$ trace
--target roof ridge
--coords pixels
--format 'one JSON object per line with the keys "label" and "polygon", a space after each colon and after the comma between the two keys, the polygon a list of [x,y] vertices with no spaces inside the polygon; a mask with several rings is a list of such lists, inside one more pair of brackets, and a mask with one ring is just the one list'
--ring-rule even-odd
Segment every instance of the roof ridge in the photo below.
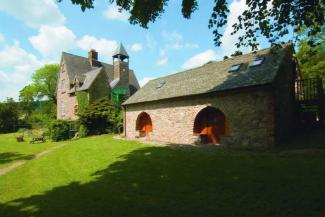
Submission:
{"label": "roof ridge", "polygon": [[[89,60],[87,59],[89,58],[85,57],[78,55],[70,53],[63,51],[62,52],[62,56],[65,54],[76,57],[85,59]],[[97,61],[103,64],[111,65],[112,67],[112,64],[100,61]]]}

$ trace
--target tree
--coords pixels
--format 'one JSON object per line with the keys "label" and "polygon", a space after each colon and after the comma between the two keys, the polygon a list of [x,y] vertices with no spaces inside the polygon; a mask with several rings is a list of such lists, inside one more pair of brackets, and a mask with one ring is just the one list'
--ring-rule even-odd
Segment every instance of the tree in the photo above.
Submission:
{"label": "tree", "polygon": [[18,126],[18,107],[16,102],[11,98],[7,98],[6,102],[0,103],[0,133],[7,133],[14,132],[17,130]]}
{"label": "tree", "polygon": [[[239,37],[236,46],[250,46],[252,50],[256,50],[259,44],[257,40],[258,36],[264,36],[273,45],[279,43],[282,37],[288,34],[291,27],[296,33],[300,30],[302,26],[306,26],[308,35],[315,35],[321,31],[321,27],[324,23],[324,17],[325,5],[324,0],[246,0],[247,9],[238,17],[238,21],[233,26],[233,34],[245,31]],[[130,12],[129,23],[136,24],[147,29],[149,23],[153,22],[163,14],[169,0],[109,0],[110,3],[116,3],[120,10],[125,10]],[[227,24],[229,11],[228,5],[229,1],[225,0],[215,0],[208,26],[213,30],[215,46],[220,46],[223,28]],[[182,0],[182,11],[183,17],[189,19],[193,13],[198,9],[198,0]],[[94,7],[94,0],[70,0],[74,4],[80,5],[82,11],[89,9]],[[300,40],[298,36],[295,40]],[[63,0],[57,0],[60,2]]]}
{"label": "tree", "polygon": [[33,125],[33,127],[38,126],[46,125],[48,122],[56,117],[56,90],[59,68],[59,64],[52,64],[46,65],[35,71],[32,77],[32,83],[24,87],[20,92],[19,99],[21,103],[22,111],[24,114],[24,121],[28,122],[28,123]]}
{"label": "tree", "polygon": [[56,91],[57,81],[59,69],[59,65],[57,64],[48,64],[50,65],[45,65],[39,69],[35,71],[35,72],[32,76],[32,84],[29,85],[23,88],[20,92],[20,99],[23,101],[33,101],[36,99],[43,99],[44,97],[53,102],[56,103]]}
{"label": "tree", "polygon": [[[313,40],[311,40],[316,42],[316,46],[315,44],[310,44],[310,40],[309,40],[311,36],[309,36],[304,32],[303,31],[300,35],[306,37],[302,40],[301,40],[298,46],[299,50],[297,54],[297,56],[299,63],[300,68],[302,73],[304,77],[310,77],[321,76],[325,82],[325,35],[324,33],[320,33],[313,36]],[[325,26],[324,26],[322,31],[325,32]]]}

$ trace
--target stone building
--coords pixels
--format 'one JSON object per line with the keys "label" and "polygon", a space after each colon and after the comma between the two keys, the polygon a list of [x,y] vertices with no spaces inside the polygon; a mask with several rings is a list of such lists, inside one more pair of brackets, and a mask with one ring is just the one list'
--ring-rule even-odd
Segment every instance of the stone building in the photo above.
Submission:
{"label": "stone building", "polygon": [[98,53],[94,50],[89,51],[88,58],[83,57],[63,52],[61,59],[61,66],[58,79],[57,92],[57,119],[74,120],[78,119],[77,114],[82,98],[83,104],[88,103],[104,96],[110,96],[117,104],[121,99],[119,98],[126,98],[136,92],[140,87],[137,79],[133,70],[129,69],[129,57],[122,44],[119,44],[113,55],[113,65],[98,61]]}
{"label": "stone building", "polygon": [[266,49],[216,62],[210,62],[200,67],[159,78],[149,82],[125,102],[123,104],[125,110],[124,129],[125,136],[130,139],[142,137],[149,140],[154,140],[180,144],[203,143],[221,144],[231,146],[270,147],[288,136],[293,131],[294,109],[294,83],[296,76],[296,66],[293,56],[293,47],[288,44],[278,50]]}

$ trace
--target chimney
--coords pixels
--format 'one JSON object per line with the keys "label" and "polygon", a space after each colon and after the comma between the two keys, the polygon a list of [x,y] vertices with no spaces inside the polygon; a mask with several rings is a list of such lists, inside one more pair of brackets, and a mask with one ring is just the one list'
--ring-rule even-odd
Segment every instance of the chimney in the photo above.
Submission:
{"label": "chimney", "polygon": [[92,67],[98,67],[100,66],[100,62],[98,60],[98,53],[95,49],[91,49],[88,53],[88,58],[90,62]]}

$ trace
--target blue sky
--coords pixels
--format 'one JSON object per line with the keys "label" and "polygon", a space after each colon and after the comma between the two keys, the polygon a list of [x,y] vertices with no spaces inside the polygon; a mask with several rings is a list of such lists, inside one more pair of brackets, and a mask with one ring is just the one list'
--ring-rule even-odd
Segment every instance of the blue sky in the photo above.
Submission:
{"label": "blue sky", "polygon": [[[108,0],[95,2],[95,8],[82,13],[79,6],[72,5],[70,0],[63,0],[60,4],[53,0],[20,0],[18,6],[17,1],[7,0],[1,0],[0,8],[0,101],[10,96],[18,100],[19,90],[31,82],[31,74],[38,68],[47,63],[59,63],[61,52],[64,51],[86,57],[89,50],[93,48],[98,51],[100,60],[111,63],[111,55],[118,42],[122,42],[130,55],[130,67],[135,70],[138,79],[142,85],[150,79],[201,65],[211,60],[221,60],[224,55],[229,55],[235,51],[236,36],[231,36],[231,25],[236,21],[236,17],[245,9],[245,0],[235,0],[229,2],[230,9],[229,22],[225,29],[222,47],[214,47],[212,30],[208,29],[208,21],[211,13],[213,1],[199,0],[199,10],[194,13],[191,19],[184,19],[181,14],[181,1],[175,0],[170,1],[165,13],[154,23],[150,24],[148,30],[129,24],[127,20],[128,14],[124,12],[119,14],[115,5],[110,5]],[[261,43],[261,48],[269,46],[265,43]],[[245,52],[250,49],[240,49]]]}

